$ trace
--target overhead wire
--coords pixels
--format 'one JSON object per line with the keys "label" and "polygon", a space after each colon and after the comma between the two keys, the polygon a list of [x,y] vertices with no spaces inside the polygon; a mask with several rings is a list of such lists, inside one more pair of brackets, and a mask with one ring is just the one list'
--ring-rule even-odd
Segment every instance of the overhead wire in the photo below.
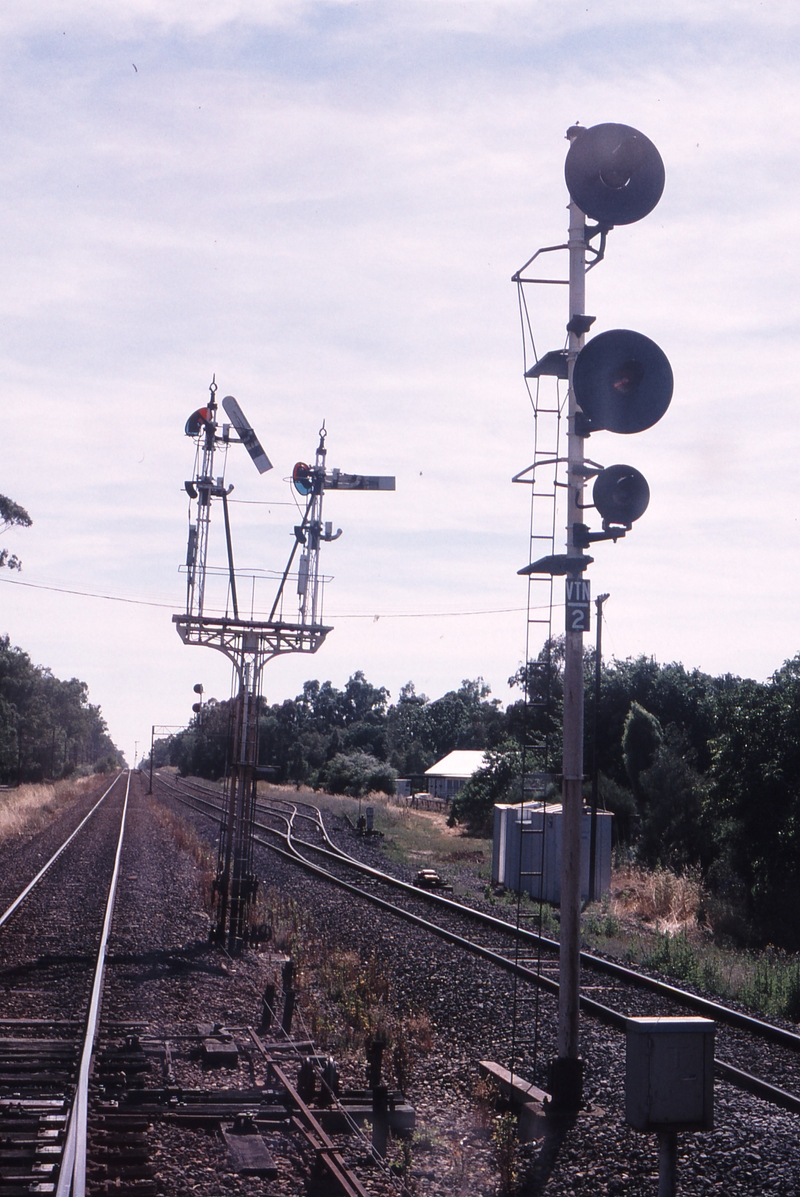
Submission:
{"label": "overhead wire", "polygon": [[[338,620],[349,619],[415,619],[438,618],[475,617],[512,613],[520,613],[527,610],[546,609],[549,605],[545,604],[540,607],[519,607],[468,611],[386,612],[338,613],[329,617]],[[98,592],[90,592],[68,587],[24,581],[14,577],[4,577],[0,575],[0,583],[64,594],[162,609],[175,610],[176,603],[141,599]]]}

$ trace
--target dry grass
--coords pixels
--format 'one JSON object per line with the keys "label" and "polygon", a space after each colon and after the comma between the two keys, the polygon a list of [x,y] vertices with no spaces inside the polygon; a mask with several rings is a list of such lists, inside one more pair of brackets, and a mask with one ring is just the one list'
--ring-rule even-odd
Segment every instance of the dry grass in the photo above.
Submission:
{"label": "dry grass", "polygon": [[57,814],[88,789],[97,784],[97,776],[86,776],[73,780],[62,780],[49,784],[30,784],[0,792],[0,843],[22,835],[40,831],[48,825]]}
{"label": "dry grass", "polygon": [[702,902],[702,889],[699,879],[691,874],[679,875],[667,869],[646,870],[637,865],[626,865],[613,871],[611,890],[611,910],[620,919],[635,917],[662,934],[675,935],[697,925],[697,914]]}
{"label": "dry grass", "polygon": [[151,810],[158,824],[170,834],[179,850],[189,855],[196,867],[198,884],[204,909],[210,913],[213,905],[212,894],[212,885],[215,875],[216,856],[206,842],[198,834],[190,823],[156,801],[150,799]]}
{"label": "dry grass", "polygon": [[[269,937],[273,949],[291,956],[296,965],[295,983],[299,992],[297,1013],[306,1031],[322,1050],[333,1052],[341,1068],[360,1084],[364,1069],[364,1047],[367,1039],[377,1038],[384,1042],[383,1070],[387,1080],[392,1074],[397,1087],[405,1091],[412,1080],[418,1059],[433,1049],[434,1035],[431,1019],[423,1009],[407,1010],[400,1014],[393,1009],[390,978],[378,951],[365,957],[351,949],[334,947],[316,925],[309,911],[301,909],[294,900],[271,888],[259,895],[259,913],[272,933]],[[279,983],[279,963],[275,961],[273,981]]]}

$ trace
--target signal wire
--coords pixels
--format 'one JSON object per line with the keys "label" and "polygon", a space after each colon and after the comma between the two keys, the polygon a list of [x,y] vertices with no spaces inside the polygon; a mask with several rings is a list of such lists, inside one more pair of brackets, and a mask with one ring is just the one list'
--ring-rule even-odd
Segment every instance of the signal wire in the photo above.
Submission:
{"label": "signal wire", "polygon": [[[549,603],[539,606],[476,610],[472,611],[413,612],[357,613],[338,613],[329,617],[337,620],[348,619],[413,619],[470,617],[517,613],[529,610],[545,610],[549,608]],[[176,604],[128,597],[97,592],[88,592],[72,588],[24,581],[14,578],[0,576],[0,583],[83,597],[170,610],[174,611]]]}

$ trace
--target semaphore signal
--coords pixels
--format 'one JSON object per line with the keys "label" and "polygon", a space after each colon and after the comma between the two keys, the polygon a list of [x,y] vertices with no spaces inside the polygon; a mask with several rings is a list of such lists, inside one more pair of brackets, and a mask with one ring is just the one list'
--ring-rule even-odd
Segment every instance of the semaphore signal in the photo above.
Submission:
{"label": "semaphore signal", "polygon": [[[272,469],[272,463],[234,396],[225,396],[221,405],[231,424],[218,422],[217,385],[212,379],[208,404],[192,413],[185,425],[185,434],[198,442],[195,476],[183,484],[190,501],[189,530],[185,567],[187,576],[186,610],[172,618],[182,642],[217,649],[232,662],[238,682],[216,878],[214,884],[215,914],[210,937],[236,951],[248,939],[257,883],[253,868],[253,839],[257,780],[270,772],[258,761],[258,725],[262,671],[269,659],[288,653],[316,653],[332,628],[323,622],[323,577],[320,572],[321,545],[337,540],[343,534],[323,519],[323,499],[327,490],[395,490],[394,477],[346,474],[338,469],[327,471],[326,426],[321,427],[313,465],[298,463],[291,474],[294,488],[305,501],[300,524],[295,526],[290,554],[268,606],[261,606],[260,590],[265,584],[264,570],[244,574],[235,567],[228,498],[233,489],[215,470],[215,453],[241,442],[261,475]],[[222,506],[227,566],[222,572],[209,563],[212,506],[217,499]],[[208,591],[209,580],[221,572],[226,582],[224,609],[212,605]],[[291,612],[287,591],[290,578],[296,582],[296,609]],[[202,699],[192,707],[199,717],[202,712]],[[249,609],[243,606],[245,580]]]}

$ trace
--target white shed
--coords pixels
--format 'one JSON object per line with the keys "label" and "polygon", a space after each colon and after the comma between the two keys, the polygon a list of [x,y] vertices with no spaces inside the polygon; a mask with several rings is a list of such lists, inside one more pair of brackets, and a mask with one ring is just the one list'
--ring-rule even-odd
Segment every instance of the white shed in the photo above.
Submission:
{"label": "white shed", "polygon": [[425,774],[429,781],[429,791],[432,795],[449,801],[455,796],[469,778],[487,763],[484,750],[454,750],[428,769]]}

